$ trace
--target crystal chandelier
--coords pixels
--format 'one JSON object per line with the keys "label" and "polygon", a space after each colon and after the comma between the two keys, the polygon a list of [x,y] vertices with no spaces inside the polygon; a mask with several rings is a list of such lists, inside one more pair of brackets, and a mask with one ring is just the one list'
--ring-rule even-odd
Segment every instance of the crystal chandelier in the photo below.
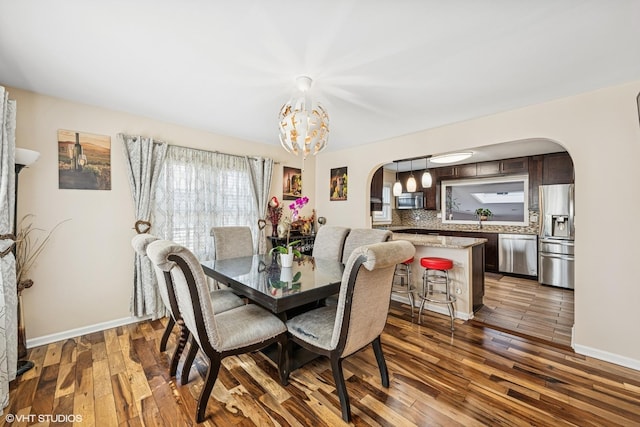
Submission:
{"label": "crystal chandelier", "polygon": [[290,153],[297,155],[301,153],[305,159],[309,153],[316,154],[326,148],[329,131],[329,118],[325,109],[319,103],[312,104],[308,92],[313,80],[307,76],[299,76],[296,80],[298,89],[302,92],[301,96],[294,97],[282,106],[279,115],[280,142],[284,149]]}

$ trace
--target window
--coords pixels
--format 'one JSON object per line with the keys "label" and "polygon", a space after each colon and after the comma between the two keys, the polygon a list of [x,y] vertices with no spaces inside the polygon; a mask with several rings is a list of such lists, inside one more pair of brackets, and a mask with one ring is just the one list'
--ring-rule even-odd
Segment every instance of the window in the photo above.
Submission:
{"label": "window", "polygon": [[372,221],[375,223],[391,223],[392,219],[391,200],[392,188],[390,183],[384,183],[382,191],[382,211],[372,211]]}
{"label": "window", "polygon": [[161,173],[155,198],[152,225],[157,234],[189,248],[200,259],[211,259],[213,254],[213,243],[209,232],[212,226],[251,226],[254,236],[254,247],[258,237],[257,222],[258,216],[251,187],[249,166],[243,157],[233,156],[175,146],[170,146],[162,173]]}

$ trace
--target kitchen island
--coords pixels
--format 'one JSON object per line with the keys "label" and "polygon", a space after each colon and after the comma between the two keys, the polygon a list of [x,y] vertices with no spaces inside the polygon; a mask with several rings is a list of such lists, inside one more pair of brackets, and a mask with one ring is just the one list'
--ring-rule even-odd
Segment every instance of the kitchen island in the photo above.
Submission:
{"label": "kitchen island", "polygon": [[[473,238],[401,233],[393,232],[393,240],[405,240],[411,242],[416,247],[415,260],[412,266],[412,283],[416,297],[416,304],[419,308],[420,299],[417,298],[422,289],[422,280],[424,268],[420,266],[420,257],[440,257],[450,259],[454,262],[454,268],[449,271],[450,289],[457,299],[455,306],[455,317],[465,320],[473,318],[473,313],[482,307],[482,301],[484,294],[484,255],[486,239],[480,238]],[[448,315],[446,305],[426,302],[425,309]],[[408,299],[394,294],[391,299],[408,303]]]}

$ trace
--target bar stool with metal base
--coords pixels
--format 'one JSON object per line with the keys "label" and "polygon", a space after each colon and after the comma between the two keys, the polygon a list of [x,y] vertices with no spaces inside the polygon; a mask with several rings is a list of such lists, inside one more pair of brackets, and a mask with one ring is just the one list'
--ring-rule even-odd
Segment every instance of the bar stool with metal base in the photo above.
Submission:
{"label": "bar stool with metal base", "polygon": [[[411,280],[411,265],[414,261],[413,257],[397,265],[394,274],[392,292],[399,294],[406,294],[409,300],[411,311],[411,317],[414,318],[414,289]],[[400,283],[396,285],[396,279],[400,278]],[[406,287],[404,281],[406,278]]]}
{"label": "bar stool with metal base", "polygon": [[455,312],[454,303],[456,299],[455,295],[452,295],[449,288],[449,280],[448,271],[453,268],[453,261],[445,258],[431,257],[422,257],[420,261],[421,266],[425,268],[423,276],[423,284],[422,291],[419,295],[421,302],[419,310],[418,324],[421,324],[421,319],[423,307],[426,301],[433,303],[446,304],[450,313],[451,321],[451,330],[454,331],[454,316]]}

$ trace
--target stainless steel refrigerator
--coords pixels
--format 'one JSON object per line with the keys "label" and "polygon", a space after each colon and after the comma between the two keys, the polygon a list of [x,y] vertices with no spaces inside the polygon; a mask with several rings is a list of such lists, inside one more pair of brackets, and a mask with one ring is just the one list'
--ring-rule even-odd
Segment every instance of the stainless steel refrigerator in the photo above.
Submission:
{"label": "stainless steel refrigerator", "polygon": [[544,185],[539,187],[540,224],[538,252],[539,258],[539,270],[538,281],[543,284],[560,287],[574,289],[574,240],[575,236],[574,219],[574,184],[559,184],[557,185]]}

